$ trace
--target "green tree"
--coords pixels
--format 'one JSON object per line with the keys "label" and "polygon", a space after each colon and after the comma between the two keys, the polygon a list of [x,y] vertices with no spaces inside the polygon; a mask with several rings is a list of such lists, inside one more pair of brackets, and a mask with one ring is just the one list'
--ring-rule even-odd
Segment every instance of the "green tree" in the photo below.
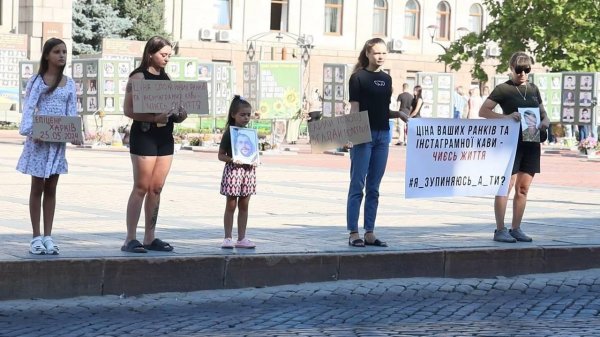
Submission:
{"label": "green tree", "polygon": [[481,34],[471,33],[451,44],[447,53],[439,57],[438,61],[446,62],[455,70],[459,70],[464,62],[472,58],[475,64],[471,72],[473,78],[487,82],[487,75],[481,66],[486,59],[486,46],[496,42],[501,49],[497,71],[507,70],[510,56],[517,51],[528,51],[537,62],[556,72],[565,71],[585,71],[594,72],[600,70],[600,19],[600,0],[484,0],[484,4],[487,8],[492,18],[490,23]]}
{"label": "green tree", "polygon": [[169,35],[165,30],[164,12],[165,8],[164,0],[105,0],[111,5],[119,10],[122,15],[131,18],[135,24],[126,30],[126,34],[137,40],[144,41],[155,35],[159,35],[165,37],[169,37]]}
{"label": "green tree", "polygon": [[78,0],[73,2],[73,52],[75,55],[80,54],[91,54],[99,52],[103,38],[129,38],[125,31],[131,28],[133,24],[129,18],[119,17],[119,12],[110,5],[96,0]]}

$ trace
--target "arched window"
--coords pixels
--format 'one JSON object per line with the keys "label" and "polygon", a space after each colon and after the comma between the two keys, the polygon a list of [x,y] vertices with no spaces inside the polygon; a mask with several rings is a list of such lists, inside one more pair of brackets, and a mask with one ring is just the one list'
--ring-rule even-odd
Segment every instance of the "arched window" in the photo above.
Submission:
{"label": "arched window", "polygon": [[334,35],[342,35],[342,22],[343,4],[343,0],[325,0],[325,28],[324,30],[325,34]]}
{"label": "arched window", "polygon": [[214,5],[216,9],[217,15],[217,22],[215,28],[230,29],[231,27],[231,0],[215,0]]}
{"label": "arched window", "polygon": [[450,24],[451,14],[450,5],[446,1],[438,2],[437,9],[437,24],[438,28],[437,32],[438,32],[437,38],[441,40],[450,40]]}
{"label": "arched window", "polygon": [[373,23],[373,35],[378,36],[387,36],[387,14],[388,8],[386,0],[374,0]]}
{"label": "arched window", "polygon": [[414,0],[408,0],[405,6],[405,23],[404,36],[408,38],[412,38],[419,39],[420,23],[420,7],[418,2]]}
{"label": "arched window", "polygon": [[482,32],[483,26],[483,15],[482,17],[483,11],[482,6],[478,4],[474,4],[470,7],[469,16],[469,28],[470,32],[475,32],[473,33],[479,34]]}

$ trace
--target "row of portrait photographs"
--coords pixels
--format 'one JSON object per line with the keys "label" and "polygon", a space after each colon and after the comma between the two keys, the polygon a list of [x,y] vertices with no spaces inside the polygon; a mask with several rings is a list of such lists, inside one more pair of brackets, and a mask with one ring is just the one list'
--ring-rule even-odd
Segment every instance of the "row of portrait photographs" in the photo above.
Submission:
{"label": "row of portrait photographs", "polygon": [[[451,95],[450,91],[446,90],[439,90],[437,93],[437,103],[442,104],[450,104]],[[422,96],[423,102],[428,103],[434,103],[434,91],[430,89],[426,89],[428,90],[422,90]]]}
{"label": "row of portrait photographs", "polygon": [[229,81],[230,78],[229,73],[227,67],[215,67],[214,70],[214,77],[216,81],[222,81],[226,82]]}
{"label": "row of portrait photographs", "polygon": [[252,63],[254,64],[244,64],[243,69],[243,80],[248,81],[248,80],[255,81],[257,77],[257,64]]}
{"label": "row of portrait photographs", "polygon": [[323,102],[322,105],[322,109],[323,109],[322,113],[324,117],[330,117],[334,116],[332,114],[335,116],[341,116],[349,113],[349,110],[348,112],[346,106],[350,106],[343,103],[345,102]]}
{"label": "row of portrait photographs", "polygon": [[27,59],[25,58],[21,58],[9,57],[11,58],[5,57],[0,57],[0,64],[4,65],[4,69],[10,71],[18,71],[18,66],[19,62],[23,61],[27,61]]}
{"label": "row of portrait photographs", "polygon": [[[437,87],[441,89],[451,89],[451,80],[452,80],[451,76],[443,75],[437,75]],[[424,75],[421,82],[421,87],[424,88],[433,88],[434,86],[434,80],[432,75]]]}
{"label": "row of portrait photographs", "polygon": [[253,98],[253,99],[256,98],[257,89],[256,88],[256,83],[254,82],[245,82],[243,85],[243,89],[244,97]]}
{"label": "row of portrait photographs", "polygon": [[22,50],[6,49],[2,50],[0,50],[0,57],[3,58],[7,57],[26,58],[27,54],[27,52]]}
{"label": "row of portrait photographs", "polygon": [[18,86],[19,81],[17,80],[0,80],[2,87],[13,87],[17,88]]}
{"label": "row of portrait photographs", "polygon": [[343,68],[341,67],[337,67],[325,66],[324,68],[323,77],[323,81],[326,82],[344,83],[344,79]]}
{"label": "row of portrait photographs", "polygon": [[576,97],[576,92],[568,90],[564,92],[563,99],[563,106],[575,106],[577,102],[581,106],[592,106],[592,91],[583,91],[579,92],[579,97]]}
{"label": "row of portrait photographs", "polygon": [[19,79],[19,75],[18,73],[0,72],[0,80],[15,80]]}
{"label": "row of portrait photographs", "polygon": [[323,99],[328,100],[335,100],[337,101],[344,100],[344,85],[335,85],[335,93],[333,88],[334,88],[333,84],[325,84],[324,86],[323,95]]}
{"label": "row of portrait photographs", "polygon": [[[81,97],[83,96],[77,96],[77,100],[76,105],[78,112],[83,112],[84,110],[90,113],[96,112],[98,109],[98,98],[95,96]],[[112,96],[102,97],[103,103],[103,110],[107,112],[111,112],[116,111],[115,103],[117,99]]]}
{"label": "row of portrait photographs", "polygon": [[[96,77],[98,76],[97,69],[97,65],[95,64],[89,63],[85,65],[85,67],[83,63],[75,62],[72,66],[72,72],[73,78],[81,78],[85,76],[86,77]],[[85,68],[85,72],[84,71]]]}
{"label": "row of portrait photographs", "polygon": [[433,108],[433,104],[423,104],[420,113],[421,117],[423,117],[450,118],[451,117],[450,113],[450,109],[449,105],[437,105],[436,108],[436,113],[434,117]]}
{"label": "row of portrait photographs", "polygon": [[563,89],[572,90],[578,88],[581,90],[593,90],[593,82],[592,75],[583,75],[577,74],[579,75],[565,75],[563,83]]}
{"label": "row of portrait photographs", "polygon": [[[103,83],[103,88],[102,93],[107,94],[112,94],[116,93],[121,94],[125,94],[126,89],[127,81],[126,79],[121,79],[117,81],[113,79],[105,79]],[[88,79],[86,80],[74,80],[75,84],[76,94],[80,95],[84,93],[89,94],[95,94],[98,92],[97,79]]]}
{"label": "row of portrait photographs", "polygon": [[227,98],[231,96],[231,90],[227,84],[228,83],[224,83],[218,82],[217,84],[216,82],[216,87],[214,93],[214,97],[221,98]]}
{"label": "row of portrait photographs", "polygon": [[96,112],[98,109],[98,98],[95,96],[86,96],[88,97],[77,96],[76,103],[76,108],[78,112],[83,112],[84,110],[90,113]]}
{"label": "row of portrait photographs", "polygon": [[[187,61],[189,62],[185,62],[184,69],[183,78],[194,78],[198,77],[195,62],[191,61]],[[174,78],[174,79],[182,77],[181,72],[181,64],[177,62],[172,63],[168,64],[166,72],[168,73],[170,77]]]}
{"label": "row of portrait photographs", "polygon": [[9,62],[1,62],[0,60],[0,73],[17,73],[18,71],[18,66],[9,64],[6,64]]}
{"label": "row of portrait photographs", "polygon": [[559,75],[552,76],[550,80],[551,84],[552,85],[548,86],[548,79],[549,77],[541,75],[536,75],[535,81],[537,86],[540,90],[553,89],[560,89],[561,87],[561,76]]}
{"label": "row of portrait photographs", "polygon": [[[578,121],[579,122],[583,123],[587,123],[591,122],[591,118],[592,108],[583,107],[585,108],[579,108]],[[562,116],[561,120],[564,122],[574,122],[575,120],[575,108],[570,107],[566,107],[562,109]]]}

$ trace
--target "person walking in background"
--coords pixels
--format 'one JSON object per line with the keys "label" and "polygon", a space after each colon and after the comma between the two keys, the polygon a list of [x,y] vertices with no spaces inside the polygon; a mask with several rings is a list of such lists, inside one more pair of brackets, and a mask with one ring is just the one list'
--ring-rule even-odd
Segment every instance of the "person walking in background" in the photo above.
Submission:
{"label": "person walking in background", "polygon": [[423,104],[422,93],[422,88],[420,85],[416,85],[413,90],[414,94],[413,98],[411,102],[411,110],[409,116],[409,118],[419,118],[420,116],[420,112]]}
{"label": "person walking in background", "polygon": [[[225,235],[221,248],[227,249],[238,248],[243,248],[250,249],[255,248],[255,244],[246,237],[246,233],[248,217],[248,208],[251,195],[256,194],[256,161],[251,164],[244,164],[234,161],[231,140],[230,126],[246,127],[250,120],[252,112],[252,107],[246,100],[237,95],[233,99],[229,107],[228,118],[224,133],[220,145],[218,155],[218,159],[226,163],[223,171],[220,190],[220,194],[226,196],[226,204],[224,216],[224,229]],[[238,233],[238,237],[235,243],[232,238],[233,224],[233,219],[236,208],[238,209],[237,225]]]}
{"label": "person walking in background", "polygon": [[[357,63],[349,80],[349,91],[350,113],[357,113],[361,111],[368,111],[372,141],[351,146],[350,151],[351,166],[350,171],[350,183],[347,204],[347,228],[350,232],[348,244],[354,247],[363,247],[367,245],[386,247],[386,243],[378,239],[374,233],[379,197],[379,187],[386,168],[390,142],[389,117],[400,117],[391,115],[389,107],[392,91],[392,78],[382,69],[387,53],[386,42],[380,38],[372,38],[365,43],[359,55]],[[358,224],[361,204],[363,200],[363,190],[366,190],[364,209],[364,240],[359,237]]]}
{"label": "person walking in background", "polygon": [[479,111],[480,109],[482,104],[482,100],[477,87],[474,87],[469,90],[469,97],[467,106],[468,108],[467,118],[470,119],[478,119],[479,117]]}
{"label": "person walking in background", "polygon": [[[402,88],[403,92],[398,96],[397,101],[399,107],[399,111],[401,111],[408,115],[410,115],[413,96],[409,91],[409,87],[408,83],[403,83]],[[399,134],[398,143],[395,145],[406,145],[406,123],[400,118],[396,119],[397,130]]]}
{"label": "person walking in background", "polygon": [[453,105],[454,113],[453,117],[456,119],[460,119],[464,114],[467,105],[467,101],[464,96],[464,90],[462,86],[457,86],[454,91],[453,94]]}
{"label": "person walking in background", "polygon": [[[521,116],[517,110],[524,107],[539,108],[541,122],[539,128],[545,131],[549,126],[549,120],[541,99],[539,89],[532,83],[528,83],[528,78],[533,62],[532,58],[524,52],[516,52],[511,56],[509,64],[512,75],[511,79],[497,86],[483,104],[479,113],[480,117],[487,118],[508,118],[520,122]],[[515,242],[520,241],[531,242],[532,238],[526,235],[521,228],[521,223],[525,210],[529,188],[535,174],[540,172],[540,165],[541,147],[539,142],[524,142],[522,133],[520,133],[508,192],[509,195],[514,185],[515,191],[513,202],[513,217],[510,231],[505,228],[504,221],[509,196],[496,196],[494,204],[496,227],[493,240],[501,242]],[[500,114],[493,111],[498,103],[504,113]]]}
{"label": "person walking in background", "polygon": [[[59,255],[59,247],[51,237],[55,212],[57,184],[60,174],[68,174],[68,164],[66,158],[66,144],[58,142],[47,142],[32,138],[34,115],[67,116],[77,116],[76,95],[75,82],[70,78],[63,75],[67,59],[67,48],[65,42],[56,38],[51,38],[44,43],[38,73],[30,78],[26,87],[22,118],[19,131],[21,135],[27,136],[16,170],[25,174],[31,175],[31,186],[29,198],[29,210],[31,223],[33,231],[33,238],[30,242],[30,253],[37,255],[47,254],[52,255]],[[40,227],[41,213],[43,213],[43,237]]]}
{"label": "person walking in background", "polygon": [[[174,150],[174,140],[173,135],[174,123],[183,122],[187,117],[187,113],[183,107],[174,107],[170,110],[159,114],[141,113],[133,110],[132,80],[171,80],[164,70],[172,53],[171,42],[161,37],[156,36],[149,39],[145,46],[140,66],[131,73],[127,84],[124,105],[124,114],[133,120],[130,135],[130,155],[132,163],[134,185],[128,201],[126,218],[127,228],[127,233],[124,245],[120,247],[122,251],[134,253],[145,253],[149,250],[160,251],[173,251],[173,246],[155,237],[155,232],[159,209],[161,193],[171,166]],[[136,232],[141,210],[144,203],[145,225],[145,233],[142,245],[136,238]]]}

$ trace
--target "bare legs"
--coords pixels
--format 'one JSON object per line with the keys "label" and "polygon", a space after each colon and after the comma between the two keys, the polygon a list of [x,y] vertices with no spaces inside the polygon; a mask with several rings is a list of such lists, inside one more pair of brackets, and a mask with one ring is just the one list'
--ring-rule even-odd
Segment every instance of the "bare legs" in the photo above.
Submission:
{"label": "bare legs", "polygon": [[48,178],[32,177],[29,201],[29,210],[33,233],[33,237],[41,236],[40,223],[42,213],[43,211],[44,231],[44,236],[51,236],[56,203],[56,192],[59,175],[53,175]]}
{"label": "bare legs", "polygon": [[127,225],[127,235],[125,241],[125,245],[130,241],[136,239],[136,232],[141,212],[142,204],[144,204],[145,226],[144,244],[150,244],[155,238],[155,231],[160,202],[160,195],[172,162],[172,155],[155,157],[156,156],[140,156],[131,154],[133,170],[134,182],[133,189],[128,200],[126,221]]}
{"label": "bare legs", "polygon": [[240,197],[230,196],[226,196],[226,206],[224,214],[224,224],[225,238],[232,238],[233,222],[233,218],[237,206],[238,209],[238,216],[237,220],[238,228],[238,241],[245,238],[247,224],[248,214],[248,209],[250,198],[250,196]]}
{"label": "bare legs", "polygon": [[[523,172],[519,172],[511,176],[511,179],[508,192],[509,195],[514,185],[515,191],[513,202],[513,215],[511,229],[519,229],[521,223],[526,205],[528,191],[534,175]],[[506,196],[496,196],[494,206],[495,216],[497,229],[500,230],[505,227],[504,223],[506,210],[508,201],[508,195]]]}

